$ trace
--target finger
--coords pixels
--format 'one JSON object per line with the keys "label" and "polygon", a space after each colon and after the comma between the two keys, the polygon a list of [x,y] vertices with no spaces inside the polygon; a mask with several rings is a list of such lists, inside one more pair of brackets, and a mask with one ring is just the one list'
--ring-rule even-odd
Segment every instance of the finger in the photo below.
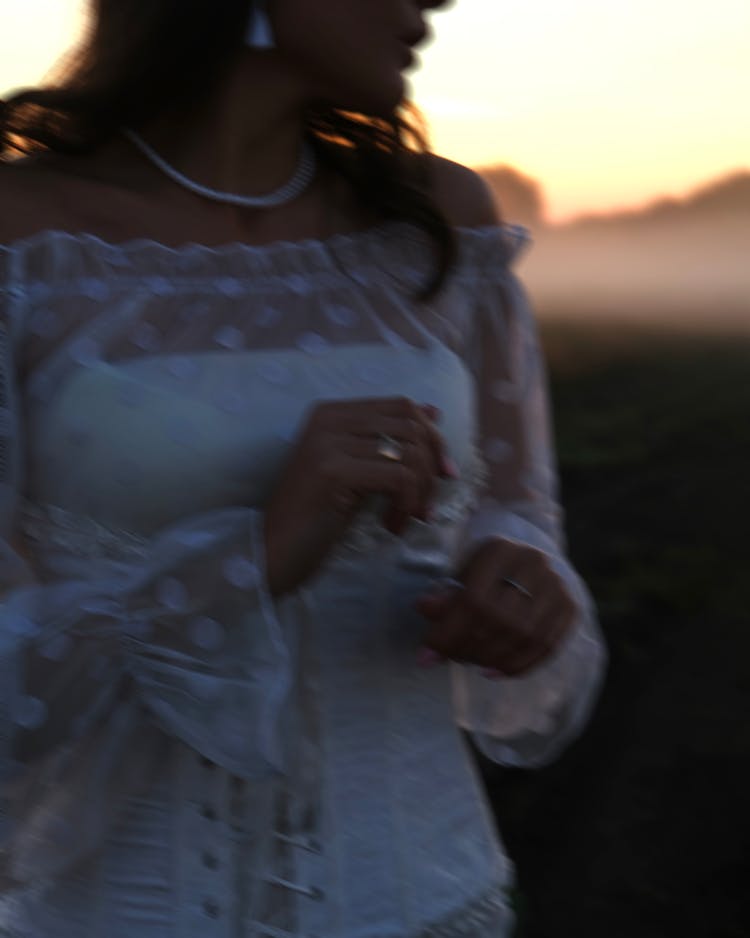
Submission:
{"label": "finger", "polygon": [[360,459],[375,460],[394,463],[401,463],[408,466],[421,477],[427,479],[431,471],[428,454],[418,442],[407,440],[401,441],[402,454],[400,459],[391,459],[382,455],[378,450],[379,442],[378,438],[372,435],[365,435],[357,436],[346,434],[342,434],[331,440],[331,446]]}
{"label": "finger", "polygon": [[[422,502],[418,516],[427,522],[429,518],[429,510],[434,497],[435,486],[437,478],[449,476],[456,477],[456,469],[447,461],[445,442],[432,420],[421,406],[415,410],[412,402],[402,416],[382,416],[368,428],[372,434],[376,430],[403,443],[410,443],[419,447],[423,455],[425,467]],[[364,423],[358,432],[367,433]]]}
{"label": "finger", "polygon": [[482,549],[467,561],[460,576],[465,585],[464,608],[461,637],[437,633],[438,641],[451,642],[456,651],[460,648],[462,659],[489,666],[503,653],[518,643],[518,637],[510,633],[521,616],[513,607],[517,600],[499,589],[498,570],[512,553],[505,542],[499,539],[487,549]]}
{"label": "finger", "polygon": [[[572,604],[567,592],[563,590],[544,553],[527,545],[501,538],[497,538],[483,544],[466,562],[462,575],[467,585],[467,597],[473,608],[475,619],[475,633],[484,634],[485,641],[474,646],[474,659],[508,673],[515,672],[548,648],[552,625],[562,610],[567,615]],[[485,622],[493,625],[488,637]],[[522,588],[513,587],[511,580],[517,582]]]}
{"label": "finger", "polygon": [[360,414],[352,416],[348,419],[340,421],[337,425],[337,429],[350,435],[360,437],[376,437],[381,433],[392,437],[402,442],[420,443],[426,436],[422,421],[411,417],[399,417],[388,415],[375,414],[365,417]]}
{"label": "finger", "polygon": [[405,446],[403,460],[412,470],[416,477],[419,494],[417,504],[410,510],[410,514],[424,521],[428,521],[428,510],[431,504],[435,485],[435,469],[430,452],[421,441],[409,443]]}
{"label": "finger", "polygon": [[360,438],[376,441],[381,433],[398,441],[409,454],[412,462],[418,459],[424,468],[421,510],[417,515],[426,521],[429,506],[433,500],[436,480],[445,474],[442,459],[443,442],[438,432],[425,416],[421,419],[385,417],[380,419],[376,424],[377,434],[374,427],[368,428],[361,424],[353,433]]}
{"label": "finger", "polygon": [[438,408],[431,405],[422,405],[430,420],[424,425],[427,436],[427,442],[432,452],[434,462],[436,466],[436,471],[439,476],[448,477],[456,479],[459,475],[458,469],[454,461],[449,457],[444,436],[438,430],[436,423],[442,415]]}
{"label": "finger", "polygon": [[414,415],[420,410],[420,405],[412,399],[405,396],[377,397],[368,397],[319,400],[315,406],[314,413],[322,425],[338,428],[346,427],[348,432],[357,425],[368,424],[372,417],[400,417]]}
{"label": "finger", "polygon": [[[324,417],[318,418],[326,421],[326,425],[356,436],[377,436],[383,433],[403,443],[414,443],[423,449],[429,467],[425,472],[421,507],[413,514],[425,521],[429,520],[431,503],[433,498],[436,477],[458,477],[458,471],[454,463],[447,456],[445,442],[434,423],[440,412],[433,405],[419,405],[414,401],[406,397],[366,399],[343,402],[346,406],[337,407],[326,405]],[[390,520],[395,521],[399,516],[395,513]]]}
{"label": "finger", "polygon": [[[445,443],[435,424],[440,415],[440,410],[432,405],[421,405],[406,396],[385,398],[359,398],[319,401],[312,411],[309,423],[315,430],[323,432],[327,430],[349,433],[353,435],[370,435],[382,432],[400,439],[414,438],[417,432],[424,434],[427,444],[432,451],[437,472],[442,475],[455,476],[455,468],[447,457]],[[388,424],[381,427],[384,421],[394,420],[398,425]],[[403,437],[403,421],[408,425]]]}
{"label": "finger", "polygon": [[333,503],[342,490],[347,491],[353,490],[362,494],[384,494],[390,497],[398,510],[408,516],[418,509],[420,497],[420,480],[412,468],[407,464],[370,456],[370,458],[351,454],[341,449],[336,449],[325,462],[321,470],[324,477],[328,495]]}
{"label": "finger", "polygon": [[498,569],[501,565],[503,548],[501,544],[491,550],[481,550],[466,567],[461,576],[466,588],[466,596],[472,618],[477,628],[488,628],[492,633],[503,629],[504,622],[500,620],[506,618],[501,614],[500,599],[497,588],[498,578]]}
{"label": "finger", "polygon": [[554,611],[556,590],[550,580],[551,572],[542,553],[532,548],[519,547],[505,562],[504,575],[497,581],[498,604],[508,625],[506,632],[507,639],[504,654],[514,655],[534,642],[540,624]]}
{"label": "finger", "polygon": [[463,591],[465,587],[462,582],[451,576],[445,576],[432,582],[428,589],[415,599],[414,608],[428,618],[439,617],[457,592]]}
{"label": "finger", "polygon": [[529,622],[530,608],[529,600],[516,590],[509,588],[498,574],[498,566],[502,566],[502,562],[498,563],[497,556],[503,556],[505,550],[501,547],[494,556],[489,552],[480,555],[467,571],[465,575],[467,602],[470,608],[474,628],[481,633],[485,633],[495,649],[499,648],[510,650],[522,641]]}
{"label": "finger", "polygon": [[494,598],[490,600],[488,612],[480,613],[474,608],[472,630],[477,637],[473,662],[488,667],[495,667],[505,662],[527,639],[531,627],[528,603],[522,603],[512,594],[507,591],[498,590]]}
{"label": "finger", "polygon": [[[379,399],[377,403],[377,412],[383,416],[409,420],[418,423],[422,429],[428,446],[432,454],[437,474],[444,476],[456,477],[455,467],[447,456],[445,441],[435,425],[435,420],[440,414],[439,410],[432,405],[421,405],[408,397]],[[428,416],[428,409],[435,417]]]}
{"label": "finger", "polygon": [[[412,516],[426,523],[429,518],[429,511],[432,500],[433,479],[426,452],[415,445],[407,444],[402,461],[413,473],[415,489],[415,500],[402,504],[393,499],[390,509],[386,512],[386,516],[398,526],[399,530]],[[376,453],[375,458],[382,458]]]}
{"label": "finger", "polygon": [[493,595],[498,583],[502,578],[521,568],[521,555],[525,549],[521,545],[501,537],[493,537],[483,542],[472,554],[467,557],[459,574],[471,594],[480,597]]}
{"label": "finger", "polygon": [[512,651],[506,659],[505,666],[509,673],[522,673],[549,656],[571,630],[575,622],[577,611],[577,606],[564,584],[553,572],[544,587],[540,588],[533,606],[533,622],[528,639]]}
{"label": "finger", "polygon": [[527,602],[527,610],[525,621],[518,623],[512,632],[513,639],[504,645],[498,643],[493,650],[496,665],[501,666],[504,673],[515,674],[523,662],[533,658],[546,646],[555,623],[559,611],[555,605],[538,599],[533,605]]}
{"label": "finger", "polygon": [[415,603],[415,607],[420,613],[428,618],[434,618],[440,615],[446,608],[452,597],[449,591],[439,595],[430,595],[420,597]]}
{"label": "finger", "polygon": [[503,664],[502,671],[510,676],[518,676],[526,673],[541,664],[555,652],[568,633],[565,617],[559,614],[557,618],[545,629],[543,638],[530,645]]}
{"label": "finger", "polygon": [[516,548],[506,561],[506,565],[503,572],[503,578],[506,584],[522,594],[530,594],[525,597],[532,600],[550,592],[551,587],[556,588],[557,574],[553,571],[548,556],[542,551],[527,545],[512,545]]}
{"label": "finger", "polygon": [[[396,512],[406,511],[407,515],[412,515],[424,521],[428,521],[428,509],[430,505],[435,484],[435,471],[431,454],[420,437],[421,431],[416,429],[417,440],[405,439],[401,440],[402,458],[390,462],[401,462],[411,468],[416,476],[419,494],[417,503],[411,509],[397,508]],[[376,436],[361,433],[357,435],[345,434],[337,437],[337,441],[333,445],[355,457],[381,460],[385,458],[378,451],[379,441]]]}
{"label": "finger", "polygon": [[[445,585],[441,592],[431,592],[418,597],[414,604],[414,608],[425,618],[432,621],[436,621],[444,615],[452,601],[457,588],[462,587],[454,585],[450,586]],[[428,667],[447,659],[441,654],[424,644],[419,649],[417,660],[422,667]]]}
{"label": "finger", "polygon": [[470,617],[463,593],[455,593],[445,605],[423,639],[423,644],[433,649],[445,657],[458,661],[470,661],[471,648]]}

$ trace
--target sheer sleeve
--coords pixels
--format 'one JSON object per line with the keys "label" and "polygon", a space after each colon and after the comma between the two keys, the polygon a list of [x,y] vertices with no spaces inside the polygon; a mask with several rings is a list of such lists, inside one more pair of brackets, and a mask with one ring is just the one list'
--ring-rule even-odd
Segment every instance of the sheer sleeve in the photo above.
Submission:
{"label": "sheer sleeve", "polygon": [[480,449],[489,471],[486,485],[462,535],[459,551],[459,565],[485,538],[498,535],[544,550],[575,599],[578,612],[573,630],[553,654],[525,675],[489,680],[473,667],[453,665],[454,697],[458,723],[472,734],[481,751],[493,761],[511,766],[534,767],[552,762],[582,730],[596,701],[605,670],[607,655],[590,595],[567,557],[558,494],[558,480],[551,432],[545,370],[535,322],[524,289],[508,263],[527,237],[524,228],[481,236],[480,255],[472,272],[477,298],[475,326],[469,345],[470,366],[476,377]]}
{"label": "sheer sleeve", "polygon": [[290,680],[289,657],[273,601],[267,589],[261,514],[249,507],[229,507],[204,512],[164,528],[142,542],[126,559],[94,555],[86,564],[67,562],[60,547],[59,577],[41,576],[28,540],[21,540],[16,523],[24,465],[23,440],[14,354],[14,292],[3,271],[9,252],[0,249],[0,734],[0,779],[3,813],[0,840],[1,875],[20,883],[60,870],[97,845],[114,816],[118,798],[144,784],[169,734],[236,774],[250,779],[283,770],[281,721]]}

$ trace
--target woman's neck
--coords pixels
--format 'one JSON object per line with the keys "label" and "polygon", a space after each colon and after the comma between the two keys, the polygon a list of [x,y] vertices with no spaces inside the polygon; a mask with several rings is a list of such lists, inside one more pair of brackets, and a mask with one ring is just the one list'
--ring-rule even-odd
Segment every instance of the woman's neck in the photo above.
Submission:
{"label": "woman's neck", "polygon": [[272,191],[284,184],[293,174],[298,162],[304,129],[301,97],[297,84],[273,55],[244,55],[231,70],[217,92],[188,114],[160,118],[140,128],[142,134],[168,162],[192,179],[219,190],[251,195],[257,195]]}
{"label": "woman's neck", "polygon": [[[302,240],[370,227],[377,220],[362,205],[347,180],[321,162],[312,184],[297,200],[272,210],[249,210],[196,197],[157,169],[120,133],[89,155],[49,159],[52,185],[59,187],[61,169],[75,190],[66,203],[82,216],[64,226],[99,234],[104,240],[121,241],[145,236],[171,245],[191,241],[208,244],[221,244],[234,241],[262,244],[278,240]],[[261,64],[251,55],[232,70],[218,92],[190,114],[162,116],[136,128],[167,162],[195,181],[215,189],[249,195],[267,194],[285,183],[295,173],[304,131],[302,86],[271,61]]]}

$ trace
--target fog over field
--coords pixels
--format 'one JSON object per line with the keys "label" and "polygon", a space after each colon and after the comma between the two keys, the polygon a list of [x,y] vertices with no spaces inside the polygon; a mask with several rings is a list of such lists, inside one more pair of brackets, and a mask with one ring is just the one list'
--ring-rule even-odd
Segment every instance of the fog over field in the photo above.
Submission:
{"label": "fog over field", "polygon": [[536,243],[517,265],[542,317],[590,318],[602,317],[688,326],[750,330],[750,171],[741,170],[693,190],[685,199],[663,199],[638,210],[607,215],[587,216],[559,225],[545,224],[543,192],[537,183],[505,166],[481,170],[495,192],[505,220],[528,225]]}

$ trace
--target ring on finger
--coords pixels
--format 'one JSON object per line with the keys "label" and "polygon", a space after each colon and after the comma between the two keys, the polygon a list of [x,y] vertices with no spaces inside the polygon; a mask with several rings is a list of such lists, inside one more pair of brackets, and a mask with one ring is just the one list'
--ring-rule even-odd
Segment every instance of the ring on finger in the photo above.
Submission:
{"label": "ring on finger", "polygon": [[492,630],[487,628],[478,628],[473,631],[472,639],[479,644],[482,649],[488,641],[492,640],[493,636]]}
{"label": "ring on finger", "polygon": [[510,577],[503,577],[501,581],[514,589],[528,599],[534,599],[533,594],[522,584],[516,580]]}
{"label": "ring on finger", "polygon": [[434,585],[436,590],[465,589],[465,584],[453,577],[447,576],[436,581]]}
{"label": "ring on finger", "polygon": [[400,442],[387,434],[382,433],[378,435],[378,443],[376,449],[377,454],[382,457],[391,461],[399,462],[403,462],[405,448]]}

